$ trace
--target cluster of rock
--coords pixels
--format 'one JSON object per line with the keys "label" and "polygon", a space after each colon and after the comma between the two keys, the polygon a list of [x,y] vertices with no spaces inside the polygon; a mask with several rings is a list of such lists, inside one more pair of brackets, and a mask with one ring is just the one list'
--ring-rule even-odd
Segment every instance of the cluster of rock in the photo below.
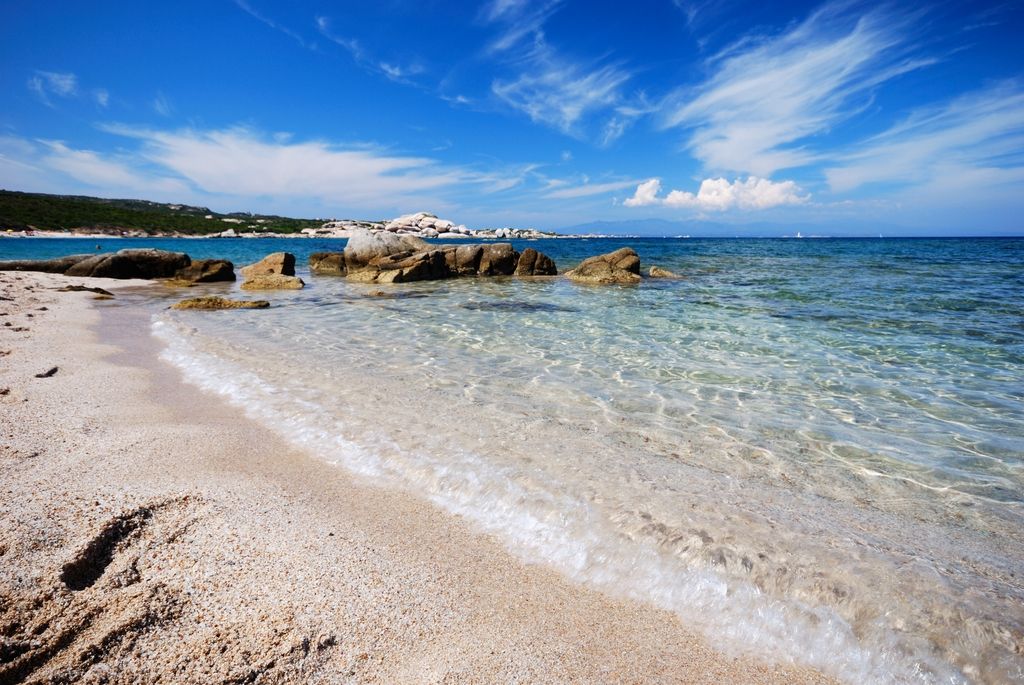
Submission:
{"label": "cluster of rock", "polygon": [[[362,227],[354,230],[343,252],[313,253],[308,260],[310,269],[314,274],[341,276],[362,283],[400,283],[471,276],[555,276],[558,272],[554,260],[532,248],[517,252],[510,243],[433,245],[416,236],[388,231],[375,232]],[[233,264],[225,260],[192,260],[187,254],[150,249],[131,249],[111,253],[75,255],[48,260],[0,261],[0,270],[39,271],[73,276],[124,279],[164,279],[173,286],[235,280]],[[572,281],[589,284],[635,284],[641,281],[639,255],[627,246],[613,252],[588,258],[565,274]],[[279,251],[242,268],[242,290],[302,289],[305,284],[295,273],[295,255]],[[233,309],[270,307],[267,301],[237,301],[214,296],[187,299],[173,306],[178,309]],[[652,265],[648,274],[654,278],[680,278],[670,271]]]}
{"label": "cluster of rock", "polygon": [[194,283],[224,281],[235,281],[235,276],[232,263],[225,260],[192,260],[187,254],[151,249],[125,249],[114,253],[82,254],[47,260],[20,260],[0,262],[0,270],[25,271],[34,271],[63,274],[68,276],[122,279],[169,279],[185,283]]}
{"label": "cluster of rock", "polygon": [[295,257],[292,253],[278,252],[269,255],[260,261],[246,266],[241,269],[244,280],[240,288],[246,290],[301,289],[305,286],[303,281],[295,275]]}
{"label": "cluster of rock", "polygon": [[501,275],[544,276],[557,274],[557,267],[549,257],[529,247],[521,254],[508,243],[448,245],[432,245],[415,236],[389,232],[375,233],[364,228],[353,233],[344,252],[315,253],[309,257],[310,270],[316,274],[346,276],[351,280],[370,283],[398,283],[427,280],[434,280],[464,276],[497,276]]}
{"label": "cluster of rock", "polygon": [[427,212],[419,212],[412,214],[407,214],[385,222],[376,222],[352,220],[342,220],[326,222],[321,227],[303,229],[300,233],[312,237],[328,237],[349,238],[363,230],[375,233],[387,232],[402,235],[413,235],[421,238],[460,239],[466,238],[529,239],[548,237],[552,235],[540,232],[533,229],[520,229],[506,228],[474,230]]}

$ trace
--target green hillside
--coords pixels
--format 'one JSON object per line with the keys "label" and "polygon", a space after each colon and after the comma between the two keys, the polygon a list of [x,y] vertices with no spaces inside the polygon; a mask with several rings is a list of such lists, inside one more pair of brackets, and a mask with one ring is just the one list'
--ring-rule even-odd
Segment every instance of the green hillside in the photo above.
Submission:
{"label": "green hillside", "polygon": [[[243,213],[218,214],[207,208],[128,199],[107,199],[83,196],[53,195],[0,190],[0,230],[24,231],[29,229],[52,230],[92,229],[108,231],[143,231],[148,234],[163,234],[176,233],[201,235],[221,232],[229,228],[239,231],[250,231],[254,230],[283,233],[297,232],[303,228],[320,226],[322,221]],[[222,219],[237,219],[243,223],[226,222]]]}

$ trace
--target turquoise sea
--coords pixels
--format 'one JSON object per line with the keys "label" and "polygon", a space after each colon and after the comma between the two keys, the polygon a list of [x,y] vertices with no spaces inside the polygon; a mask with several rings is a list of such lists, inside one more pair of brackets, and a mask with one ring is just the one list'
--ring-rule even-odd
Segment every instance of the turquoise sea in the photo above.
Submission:
{"label": "turquoise sea", "polygon": [[[178,292],[162,286],[118,299],[150,308],[163,358],[192,382],[237,404],[310,454],[384,486],[410,489],[493,535],[528,562],[546,564],[582,583],[668,608],[728,650],[809,664],[849,682],[1024,682],[1024,239],[562,239],[512,243],[542,250],[564,271],[585,257],[630,245],[643,261],[681,273],[681,280],[648,280],[634,287],[576,285],[566,279],[467,279],[388,286],[355,284],[304,270],[309,252],[342,249],[344,240],[108,240],[97,241],[106,250],[147,245],[246,264],[280,249],[297,254],[305,290],[259,294],[275,306],[265,311],[173,312],[165,307],[178,296],[237,292],[237,285],[215,284]],[[96,239],[2,239],[0,258],[40,258],[95,250]]]}

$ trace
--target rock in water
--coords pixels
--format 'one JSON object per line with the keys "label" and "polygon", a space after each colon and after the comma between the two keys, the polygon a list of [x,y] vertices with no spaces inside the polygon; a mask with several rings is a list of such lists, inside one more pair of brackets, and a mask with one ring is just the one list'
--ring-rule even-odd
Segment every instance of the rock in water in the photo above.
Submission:
{"label": "rock in water", "polygon": [[244,281],[240,288],[244,290],[263,290],[286,289],[303,289],[304,283],[300,278],[293,276],[287,276],[279,274],[264,274],[262,275],[256,275]]}
{"label": "rock in water", "polygon": [[458,245],[451,251],[454,255],[455,268],[452,270],[459,275],[474,275],[478,272],[480,263],[483,253],[483,245]]}
{"label": "rock in water", "polygon": [[347,273],[344,254],[339,252],[322,252],[311,254],[309,258],[309,264],[311,272],[323,275],[328,275],[345,276]]}
{"label": "rock in water", "polygon": [[537,251],[533,248],[526,248],[520,257],[515,270],[515,274],[521,276],[538,276],[557,275],[557,269],[555,263],[546,255]]}
{"label": "rock in water", "polygon": [[431,250],[431,246],[421,239],[411,236],[384,232],[375,234],[365,229],[357,229],[352,234],[344,250],[345,263],[349,272],[365,268],[378,259],[399,254],[410,254],[414,252]]}
{"label": "rock in water", "polygon": [[169,278],[174,276],[176,272],[189,266],[192,261],[187,254],[152,249],[125,249],[117,252],[100,254],[78,261],[64,272],[67,276],[124,279],[136,278],[143,279]]}
{"label": "rock in water", "polygon": [[255,276],[268,275],[295,276],[295,255],[285,252],[277,252],[267,256],[260,261],[241,268],[241,272],[244,278],[248,280]]}
{"label": "rock in water", "polygon": [[477,273],[482,276],[509,275],[514,273],[519,256],[510,243],[493,243],[482,246],[483,250]]}
{"label": "rock in water", "polygon": [[45,260],[14,260],[0,261],[0,271],[30,271],[50,273],[64,273],[71,267],[79,262],[97,256],[93,254],[80,254]]}
{"label": "rock in water", "polygon": [[677,279],[682,278],[679,274],[657,266],[652,266],[649,271],[649,276],[652,278]]}
{"label": "rock in water", "polygon": [[173,305],[172,308],[182,310],[188,309],[207,310],[242,309],[261,309],[270,307],[270,302],[263,300],[247,301],[231,300],[226,298],[214,296],[204,297],[192,298],[181,301]]}
{"label": "rock in water", "polygon": [[176,272],[174,276],[176,280],[194,283],[236,281],[236,278],[232,262],[224,260],[210,259],[192,261],[190,265]]}
{"label": "rock in water", "polygon": [[610,253],[589,258],[580,263],[577,267],[565,275],[573,281],[592,284],[631,284],[640,282],[640,260],[634,249],[626,247]]}

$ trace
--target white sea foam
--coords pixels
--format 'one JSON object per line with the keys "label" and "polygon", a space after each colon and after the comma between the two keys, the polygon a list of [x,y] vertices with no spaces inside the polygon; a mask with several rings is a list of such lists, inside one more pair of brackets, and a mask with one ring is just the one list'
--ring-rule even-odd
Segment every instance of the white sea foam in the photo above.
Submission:
{"label": "white sea foam", "polygon": [[909,650],[906,642],[884,629],[872,631],[870,643],[858,639],[852,626],[831,608],[771,597],[749,582],[717,573],[713,568],[691,564],[624,534],[601,510],[579,493],[561,491],[508,465],[496,464],[464,448],[436,451],[406,448],[389,434],[386,422],[375,435],[349,440],[343,420],[329,406],[302,396],[301,387],[281,387],[244,365],[204,350],[200,335],[167,317],[157,316],[152,329],[166,346],[161,356],[181,370],[188,381],[245,409],[246,414],[312,455],[376,482],[408,488],[451,512],[459,514],[505,542],[509,549],[528,562],[548,564],[574,580],[613,594],[641,600],[677,613],[685,623],[703,631],[716,645],[732,652],[811,666],[848,682],[961,682],[964,678],[949,666],[931,658],[924,650]]}

